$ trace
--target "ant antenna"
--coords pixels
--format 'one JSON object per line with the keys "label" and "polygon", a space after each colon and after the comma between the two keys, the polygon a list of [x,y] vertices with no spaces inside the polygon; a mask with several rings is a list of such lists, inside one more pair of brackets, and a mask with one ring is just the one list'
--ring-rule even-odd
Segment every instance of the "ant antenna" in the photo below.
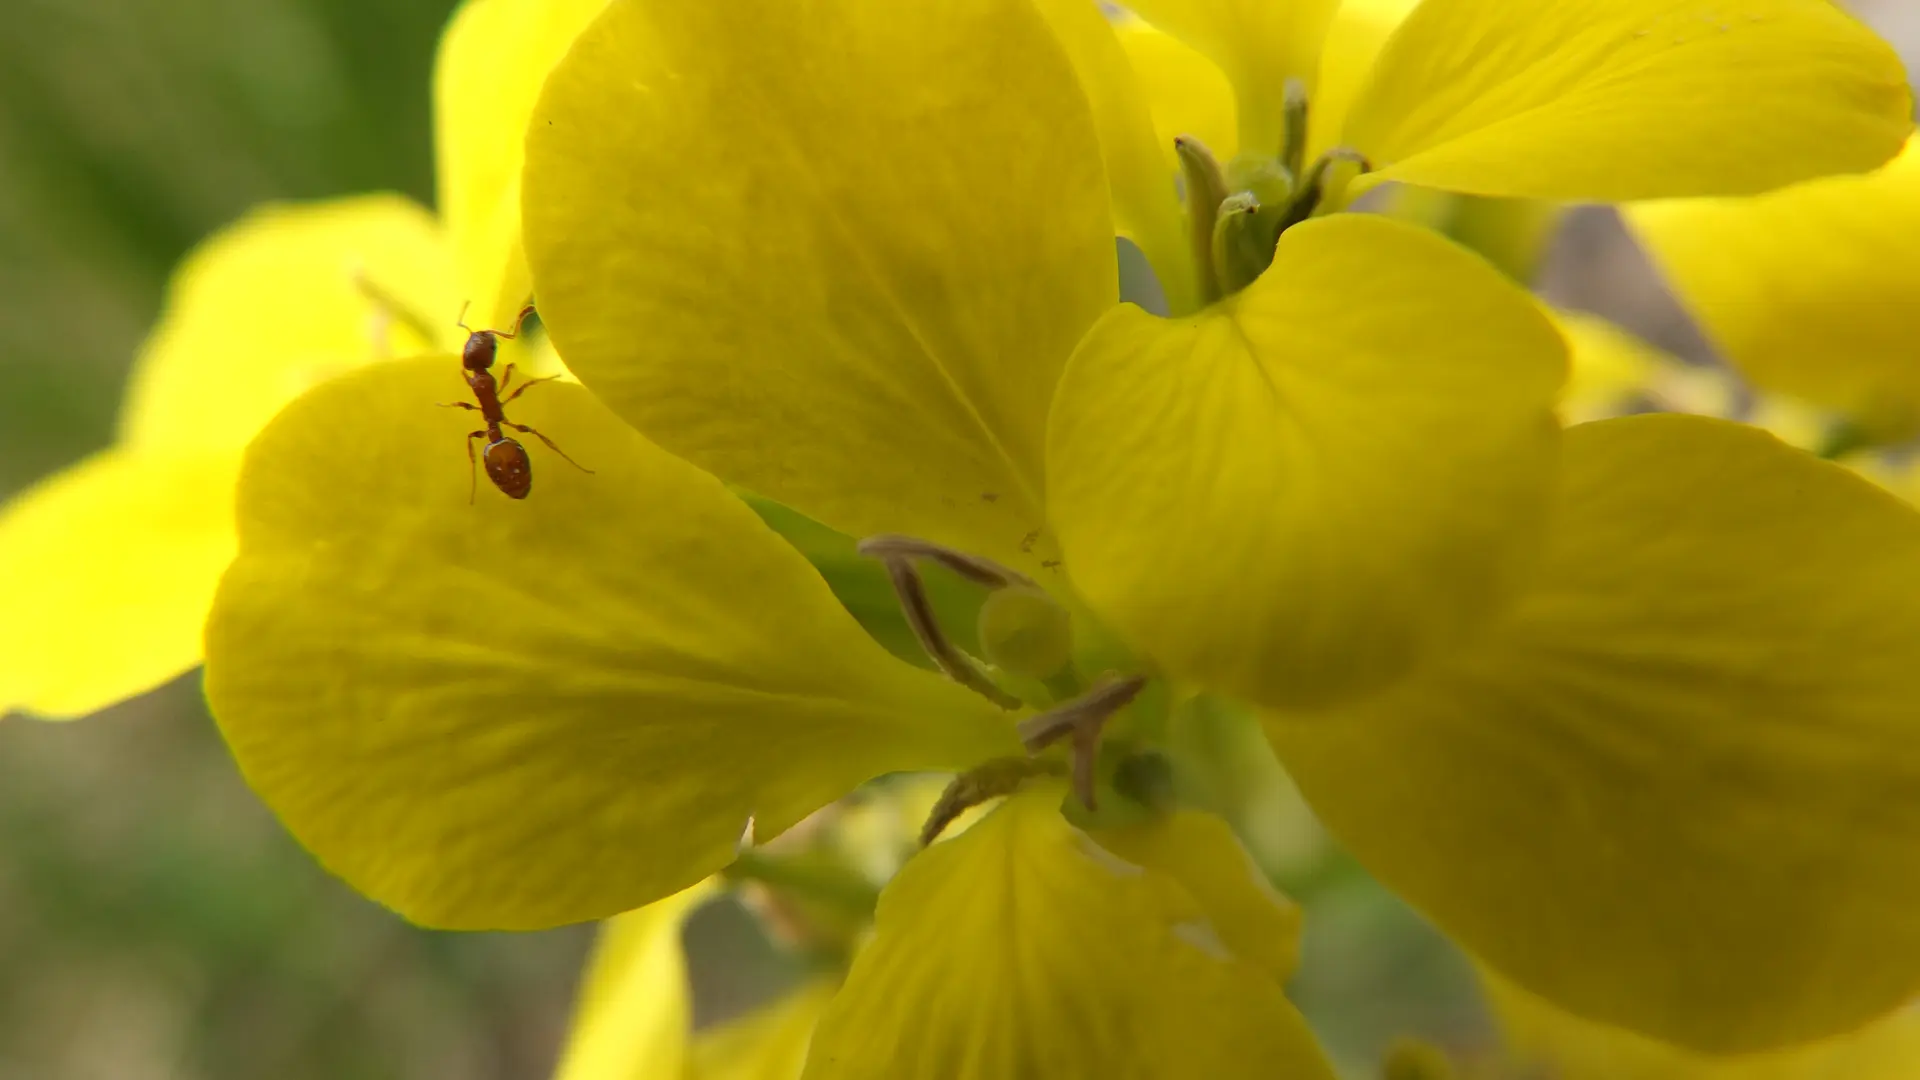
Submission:
{"label": "ant antenna", "polygon": [[470,306],[471,300],[463,302],[460,313],[456,320],[456,326],[461,329],[471,334],[473,331],[464,322],[464,316],[467,312]]}

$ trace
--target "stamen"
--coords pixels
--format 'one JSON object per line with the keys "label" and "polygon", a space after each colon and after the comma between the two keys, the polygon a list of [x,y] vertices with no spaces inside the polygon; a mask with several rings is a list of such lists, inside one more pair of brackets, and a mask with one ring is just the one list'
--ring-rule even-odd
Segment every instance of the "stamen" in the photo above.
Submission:
{"label": "stamen", "polygon": [[1289,77],[1284,86],[1283,111],[1283,142],[1280,159],[1289,176],[1299,177],[1304,161],[1308,131],[1308,99],[1306,85],[1297,77]]}
{"label": "stamen", "polygon": [[940,670],[950,678],[987,698],[1003,709],[1017,709],[1023,704],[1019,699],[998,687],[980,669],[973,659],[948,640],[939,625],[919,574],[909,559],[891,555],[882,560],[910,627],[926,652]]}
{"label": "stamen", "polygon": [[1132,702],[1145,687],[1148,680],[1139,676],[1107,679],[1082,696],[1019,722],[1015,729],[1030,753],[1036,753],[1066,737],[1071,737],[1070,758],[1073,788],[1076,795],[1089,810],[1095,809],[1094,770],[1101,733],[1108,719]]}
{"label": "stamen", "polygon": [[1199,141],[1188,136],[1175,138],[1174,146],[1181,168],[1190,233],[1189,238],[1192,252],[1201,277],[1200,285],[1204,302],[1210,303],[1223,297],[1213,259],[1213,244],[1216,222],[1227,193],[1226,181],[1218,161]]}
{"label": "stamen", "polygon": [[[1327,194],[1326,179],[1331,166],[1336,163],[1356,165],[1359,173],[1371,171],[1370,161],[1357,151],[1342,147],[1330,151],[1318,159],[1299,187],[1280,223],[1281,231],[1306,220],[1316,212]],[[1352,180],[1348,177],[1342,180],[1333,193],[1338,194]]]}
{"label": "stamen", "polygon": [[862,555],[887,560],[925,558],[938,562],[960,576],[976,583],[995,589],[1013,586],[1036,586],[1032,580],[1019,572],[991,560],[913,537],[894,534],[881,534],[864,539],[857,544],[856,550]]}
{"label": "stamen", "polygon": [[1040,776],[1058,776],[1064,771],[1058,762],[1025,758],[1002,758],[987,762],[956,777],[943,792],[931,811],[919,835],[920,846],[926,847],[936,840],[949,825],[968,810],[993,798],[1014,793],[1028,780]]}

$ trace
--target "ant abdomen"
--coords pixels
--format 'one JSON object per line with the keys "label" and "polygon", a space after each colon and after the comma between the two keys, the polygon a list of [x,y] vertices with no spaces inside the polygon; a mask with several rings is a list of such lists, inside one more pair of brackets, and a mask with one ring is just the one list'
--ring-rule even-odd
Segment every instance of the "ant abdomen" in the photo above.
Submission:
{"label": "ant abdomen", "polygon": [[523,499],[529,494],[531,487],[531,474],[530,459],[522,444],[511,438],[503,438],[487,445],[483,453],[484,465],[490,479],[500,491],[514,499]]}

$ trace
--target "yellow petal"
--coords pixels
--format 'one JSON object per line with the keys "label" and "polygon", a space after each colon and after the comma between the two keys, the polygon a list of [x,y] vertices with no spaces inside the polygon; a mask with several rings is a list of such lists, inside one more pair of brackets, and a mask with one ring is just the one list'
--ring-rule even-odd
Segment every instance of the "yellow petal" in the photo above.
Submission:
{"label": "yellow petal", "polygon": [[1371,73],[1374,62],[1396,28],[1417,5],[1420,0],[1344,0],[1329,30],[1322,53],[1319,83],[1310,102],[1310,122],[1307,160],[1311,161],[1339,145],[1348,113]]}
{"label": "yellow petal", "polygon": [[1558,1080],[1910,1080],[1920,1069],[1920,1011],[1910,1006],[1855,1032],[1794,1049],[1767,1054],[1714,1057],[1692,1054],[1625,1031],[1584,1020],[1561,1011],[1494,974],[1483,971],[1483,979],[1504,1031],[1515,1064],[1543,1070]]}
{"label": "yellow petal", "polygon": [[533,491],[519,502],[485,486],[469,505],[469,467],[461,448],[472,414],[433,408],[461,385],[456,359],[447,357],[373,367],[316,389],[283,412],[250,449],[239,492],[240,555],[223,580],[207,630],[207,695],[244,775],[300,841],[349,883],[418,922],[460,928],[528,928],[609,916],[665,896],[728,864],[751,814],[756,836],[769,838],[866,779],[893,770],[964,767],[1017,746],[1004,714],[951,683],[890,658],[847,614],[808,564],[716,481],[645,442],[575,384],[537,385],[508,415],[545,433],[594,474],[577,471],[528,435]]}
{"label": "yellow petal", "polygon": [[[1176,138],[1184,136],[1198,139],[1221,163],[1229,161],[1238,151],[1237,108],[1232,85],[1214,62],[1182,41],[1139,19],[1124,19],[1113,22],[1113,31],[1122,45],[1150,109],[1159,147],[1171,147]],[[1169,177],[1175,167],[1167,165]]]}
{"label": "yellow petal", "polygon": [[964,0],[907,10],[866,0],[817,0],[804,4],[691,4],[676,0],[615,0],[550,78],[530,134],[525,204],[528,244],[544,318],[569,366],[615,410],[673,453],[853,536],[902,531],[1019,562],[1023,538],[1043,525],[1040,468],[1044,421],[1053,386],[1076,339],[1117,296],[1116,247],[1098,141],[1071,66],[1029,0]]}
{"label": "yellow petal", "polygon": [[1136,244],[1147,258],[1174,313],[1184,313],[1198,307],[1199,295],[1195,269],[1174,181],[1178,166],[1172,156],[1172,137],[1157,138],[1154,113],[1109,19],[1090,0],[1038,0],[1037,6],[1063,47],[1079,78],[1098,131],[1113,201],[1114,229]]}
{"label": "yellow petal", "polygon": [[1756,192],[1816,176],[1872,169],[1895,155],[1912,126],[1912,104],[1904,70],[1894,50],[1829,0],[1620,0],[1517,4],[1510,0],[1425,0],[1393,34],[1347,119],[1343,141],[1385,168],[1372,177],[1476,194],[1559,199],[1613,200]]}
{"label": "yellow petal", "polygon": [[696,1036],[685,1080],[800,1080],[815,1027],[839,988],[838,978],[816,980],[747,1015],[703,1031]]}
{"label": "yellow petal", "polygon": [[310,204],[272,205],[256,210],[199,246],[174,273],[165,312],[135,364],[121,418],[120,440],[131,448],[174,454],[207,450],[238,451],[287,402],[312,385],[371,360],[419,353],[423,348],[458,346],[458,299],[452,291],[451,259],[434,218],[417,205],[397,196],[363,196]]}
{"label": "yellow petal", "polygon": [[1669,414],[1600,421],[1567,432],[1559,516],[1537,583],[1504,621],[1440,664],[1330,721],[1270,722],[1269,735],[1321,818],[1375,874],[1502,973],[1566,1009],[1680,1044],[1720,1053],[1764,1049],[1844,1032],[1896,1006],[1920,987],[1920,871],[1908,854],[1920,829],[1920,713],[1920,514],[1857,477],[1739,424]]}
{"label": "yellow petal", "polygon": [[1124,306],[1092,330],[1064,377],[1053,416],[1048,465],[1054,517],[1075,587],[1117,632],[1177,676],[1268,705],[1323,702],[1379,685],[1452,643],[1493,613],[1522,576],[1550,500],[1556,431],[1550,412],[1564,372],[1564,345],[1531,299],[1483,262],[1424,229],[1355,213],[1310,221],[1283,234],[1273,266],[1250,289],[1194,318],[1162,321]]}
{"label": "yellow petal", "polygon": [[1620,327],[1600,317],[1576,312],[1556,312],[1553,316],[1569,343],[1570,368],[1569,379],[1561,397],[1561,413],[1565,421],[1572,423],[1615,416],[1629,410],[1636,401],[1649,395],[1680,362]]}
{"label": "yellow petal", "polygon": [[1915,364],[1915,343],[1920,337],[1920,243],[1920,138],[1894,164],[1871,176],[1822,179],[1750,199],[1679,200],[1629,208],[1628,221],[1680,298],[1724,355],[1759,386],[1843,410],[1882,437],[1896,440],[1920,430],[1920,364]]}
{"label": "yellow petal", "polygon": [[111,449],[49,478],[12,500],[0,515],[0,595],[6,598],[8,617],[0,622],[0,715],[15,707],[46,717],[78,717],[153,688],[185,672],[200,660],[202,626],[217,580],[233,554],[232,487],[239,464],[239,453],[170,458]]}
{"label": "yellow petal", "polygon": [[1268,970],[1235,955],[1199,904],[1172,877],[1116,857],[1059,816],[1060,790],[1048,787],[1011,797],[972,828],[923,852],[910,861],[881,895],[873,941],[857,956],[844,987],[819,1023],[805,1076],[811,1080],[914,1077],[918,1080],[1001,1080],[1008,1077],[1253,1078],[1331,1080],[1332,1074],[1305,1024]]}
{"label": "yellow petal", "polygon": [[1130,862],[1176,880],[1205,910],[1206,917],[1230,951],[1256,964],[1283,984],[1298,966],[1301,917],[1300,907],[1276,890],[1223,820],[1210,814],[1181,810],[1164,819],[1100,830],[1096,838],[1102,847]]}
{"label": "yellow petal", "polygon": [[438,202],[455,253],[463,299],[473,302],[470,324],[505,328],[533,293],[520,236],[520,183],[526,130],[544,78],[588,22],[606,6],[606,0],[467,0],[450,22],[442,41],[435,71],[436,153],[439,185]]}
{"label": "yellow petal", "polygon": [[712,891],[703,883],[605,922],[582,980],[570,1028],[556,1071],[555,1080],[683,1080],[692,1009],[681,937],[684,920]]}
{"label": "yellow petal", "polygon": [[1321,49],[1341,0],[1130,0],[1127,6],[1151,23],[1182,40],[1214,61],[1234,86],[1237,103],[1239,150],[1250,154],[1275,155],[1282,151],[1286,83],[1296,78],[1311,95],[1320,71]]}

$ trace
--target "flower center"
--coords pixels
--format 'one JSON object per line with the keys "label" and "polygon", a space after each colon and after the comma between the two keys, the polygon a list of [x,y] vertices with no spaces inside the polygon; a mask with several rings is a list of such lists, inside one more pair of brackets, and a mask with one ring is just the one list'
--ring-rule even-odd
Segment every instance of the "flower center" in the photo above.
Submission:
{"label": "flower center", "polygon": [[[883,563],[909,625],[934,664],[950,678],[1009,710],[1032,706],[1039,711],[1020,720],[1017,731],[1030,755],[1039,755],[1056,745],[1064,745],[1075,794],[1088,809],[1096,807],[1096,766],[1108,721],[1131,705],[1150,682],[1145,676],[1106,669],[1086,680],[1076,659],[1074,623],[1068,609],[1024,574],[985,558],[912,537],[882,534],[859,542],[858,551]],[[981,659],[964,650],[938,622],[919,569],[920,562],[932,562],[991,590],[977,617]]]}
{"label": "flower center", "polygon": [[1198,140],[1184,136],[1174,141],[1180,166],[1189,225],[1189,238],[1206,303],[1231,296],[1248,286],[1271,264],[1280,235],[1288,228],[1342,202],[1346,186],[1370,167],[1365,158],[1353,150],[1336,147],[1305,168],[1308,127],[1308,103],[1304,86],[1297,79],[1287,82],[1282,144],[1273,155],[1246,149],[1224,168]]}

